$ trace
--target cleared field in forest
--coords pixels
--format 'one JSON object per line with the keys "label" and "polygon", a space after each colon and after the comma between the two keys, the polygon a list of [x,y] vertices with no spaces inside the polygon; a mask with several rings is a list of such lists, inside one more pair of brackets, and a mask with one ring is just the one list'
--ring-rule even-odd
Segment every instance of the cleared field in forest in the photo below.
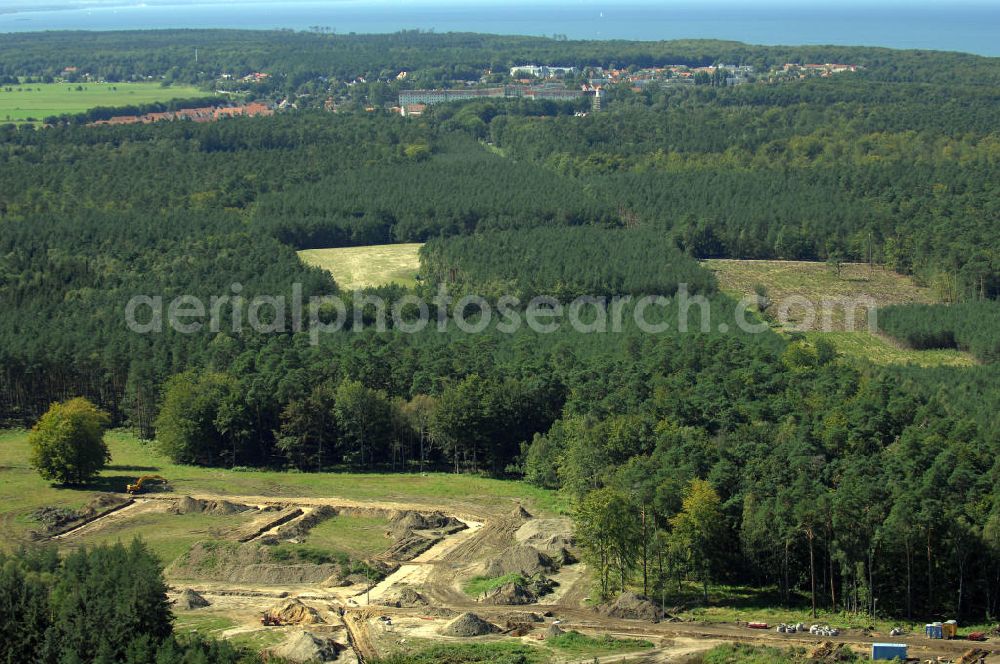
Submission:
{"label": "cleared field in forest", "polygon": [[[849,263],[842,264],[839,275],[831,265],[817,262],[713,259],[704,261],[702,265],[715,273],[721,290],[737,298],[754,295],[756,285],[764,286],[772,303],[765,315],[778,330],[786,329],[779,321],[783,304],[788,303],[787,327],[791,328],[809,322],[801,301],[813,302],[816,316],[813,326],[806,332],[811,336],[822,336],[835,344],[843,355],[883,365],[912,363],[923,366],[969,366],[977,363],[969,353],[949,350],[919,351],[907,349],[885,337],[871,334],[868,329],[866,297],[880,307],[893,304],[933,303],[938,301],[931,289],[919,285],[911,278],[877,266],[872,270],[867,264]],[[854,310],[855,318],[851,326],[847,307],[836,304],[828,306],[830,324],[828,329],[823,327],[823,301],[837,301],[858,302]]]}
{"label": "cleared field in forest", "polygon": [[322,268],[331,274],[341,289],[348,290],[392,284],[393,283],[409,287],[415,285],[419,267],[419,253],[422,243],[382,245],[305,250],[298,252],[300,257],[306,264]]}
{"label": "cleared field in forest", "polygon": [[0,86],[0,122],[40,122],[48,116],[81,113],[96,107],[117,107],[148,104],[179,99],[211,96],[210,94],[191,86],[175,86],[163,87],[157,83],[54,83],[48,84],[35,83],[29,84]]}

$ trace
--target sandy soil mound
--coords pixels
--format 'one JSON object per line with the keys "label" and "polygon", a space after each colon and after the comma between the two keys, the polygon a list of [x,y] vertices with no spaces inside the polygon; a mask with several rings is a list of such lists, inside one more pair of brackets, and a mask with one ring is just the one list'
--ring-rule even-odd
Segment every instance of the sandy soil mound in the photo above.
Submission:
{"label": "sandy soil mound", "polygon": [[197,592],[187,587],[181,594],[175,603],[176,607],[187,610],[192,610],[210,606],[210,602]]}
{"label": "sandy soil mound", "polygon": [[130,502],[130,497],[113,494],[99,494],[79,510],[51,507],[43,507],[33,511],[32,516],[43,524],[47,533],[54,534],[65,531],[105,513],[119,508]]}
{"label": "sandy soil mound", "polygon": [[521,505],[519,503],[516,508],[512,511],[511,516],[522,519],[530,519],[534,517]]}
{"label": "sandy soil mound", "polygon": [[659,622],[664,616],[664,612],[648,598],[631,592],[620,594],[613,603],[601,606],[598,610],[603,615],[616,618],[642,620],[653,622]]}
{"label": "sandy soil mound", "polygon": [[551,638],[559,636],[566,632],[557,625],[553,624],[548,627],[545,631],[545,638]]}
{"label": "sandy soil mound", "polygon": [[309,632],[302,632],[292,636],[282,644],[271,651],[274,656],[293,662],[323,662],[332,661],[337,658],[339,649],[334,641],[319,637]]}
{"label": "sandy soil mound", "polygon": [[411,536],[414,531],[436,531],[442,534],[450,534],[462,530],[467,527],[463,522],[439,512],[427,514],[411,511],[394,512],[389,518],[392,522],[391,535],[398,540]]}
{"label": "sandy soil mound", "polygon": [[576,557],[573,553],[577,545],[573,532],[572,522],[568,519],[534,519],[522,525],[515,533],[514,537],[520,544],[532,546],[553,558],[561,564],[569,564],[575,561]]}
{"label": "sandy soil mound", "polygon": [[340,565],[333,563],[318,564],[289,562],[274,559],[268,547],[254,543],[241,544],[229,543],[222,545],[210,542],[203,542],[194,544],[187,553],[176,560],[167,570],[168,576],[175,579],[201,579],[231,583],[263,585],[312,584],[337,585],[342,582],[344,574]]}
{"label": "sandy soil mound", "polygon": [[485,576],[496,577],[514,573],[530,576],[540,573],[553,571],[556,566],[553,560],[547,555],[530,546],[521,544],[513,546],[505,550],[497,556],[487,562]]}
{"label": "sandy soil mound", "polygon": [[427,606],[428,602],[426,598],[414,589],[410,588],[404,588],[396,592],[384,596],[378,603],[381,605],[394,607],[398,608]]}
{"label": "sandy soil mound", "polygon": [[498,587],[485,595],[481,601],[484,604],[495,605],[508,605],[513,606],[531,604],[537,601],[538,597],[532,590],[522,583],[516,582],[511,582]]}
{"label": "sandy soil mound", "polygon": [[211,501],[196,499],[189,496],[185,496],[174,505],[171,511],[177,514],[202,513],[208,514],[227,515],[237,514],[252,509],[250,506],[233,503],[225,500]]}
{"label": "sandy soil mound", "polygon": [[501,623],[506,623],[508,628],[515,624],[528,623],[539,623],[544,622],[544,618],[538,613],[526,611],[510,611],[504,613],[494,614],[493,619]]}
{"label": "sandy soil mound", "polygon": [[484,620],[474,613],[464,613],[448,623],[442,628],[440,633],[445,636],[464,637],[472,637],[495,633],[499,632],[499,628],[492,624]]}
{"label": "sandy soil mound", "polygon": [[268,610],[269,614],[280,618],[283,624],[309,625],[314,624],[326,624],[318,612],[318,611],[296,599],[291,599]]}

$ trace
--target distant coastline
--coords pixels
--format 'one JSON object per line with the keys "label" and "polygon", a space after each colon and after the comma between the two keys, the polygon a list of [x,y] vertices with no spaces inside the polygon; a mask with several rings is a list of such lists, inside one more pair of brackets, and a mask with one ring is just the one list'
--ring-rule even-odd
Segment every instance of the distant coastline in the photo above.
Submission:
{"label": "distant coastline", "polygon": [[107,3],[69,6],[50,2],[43,8],[8,3],[0,5],[0,33],[54,30],[114,30],[210,28],[320,30],[341,33],[390,33],[406,29],[565,37],[569,39],[615,39],[645,41],[679,39],[719,39],[766,45],[819,45],[874,46],[902,49],[958,51],[1000,57],[1000,7],[986,4],[901,6],[853,4],[795,5],[785,3],[753,4],[725,0],[710,7],[688,0],[677,3],[612,2],[547,0],[533,4],[444,4],[439,1],[406,2],[350,0],[317,1],[293,0],[279,3],[268,0],[238,0],[206,2],[167,0],[128,3],[112,0]]}

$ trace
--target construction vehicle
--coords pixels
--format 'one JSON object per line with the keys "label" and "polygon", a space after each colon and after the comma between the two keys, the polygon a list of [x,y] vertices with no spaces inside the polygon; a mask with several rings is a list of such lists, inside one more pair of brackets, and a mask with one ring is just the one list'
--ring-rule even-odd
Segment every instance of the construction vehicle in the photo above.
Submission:
{"label": "construction vehicle", "polygon": [[167,483],[167,480],[161,476],[157,475],[144,475],[136,480],[136,482],[127,484],[126,490],[129,495],[133,495],[142,492],[145,486],[151,483],[158,482],[164,485]]}

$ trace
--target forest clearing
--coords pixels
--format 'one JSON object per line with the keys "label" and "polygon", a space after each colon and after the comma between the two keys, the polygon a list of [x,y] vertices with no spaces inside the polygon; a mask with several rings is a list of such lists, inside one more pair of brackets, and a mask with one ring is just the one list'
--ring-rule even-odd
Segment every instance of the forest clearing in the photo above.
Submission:
{"label": "forest clearing", "polygon": [[179,85],[163,86],[158,83],[100,83],[90,82],[77,84],[68,83],[34,83],[18,85],[0,85],[0,122],[40,122],[48,116],[81,113],[96,107],[131,106],[206,96],[205,92],[191,85]]}
{"label": "forest clearing", "polygon": [[419,253],[422,243],[348,247],[325,249],[311,249],[298,252],[300,257],[306,264],[324,269],[330,273],[340,288],[344,290],[350,290],[387,285],[393,283],[405,286],[414,286],[419,269]]}
{"label": "forest clearing", "polygon": [[[879,308],[892,305],[940,303],[932,289],[917,284],[913,278],[863,263],[836,264],[804,261],[709,259],[701,264],[716,275],[721,290],[737,298],[754,295],[757,285],[766,288],[768,298],[776,304],[791,298],[803,298],[817,305],[817,312],[824,299],[871,297]],[[925,367],[950,366],[959,367],[976,365],[976,360],[970,353],[950,349],[914,350],[881,333],[873,334],[868,329],[867,310],[859,305],[852,326],[848,323],[845,306],[831,306],[831,330],[807,331],[806,336],[811,339],[822,338],[833,343],[838,351],[847,357],[879,365],[908,364]],[[790,325],[801,323],[800,310],[792,306],[787,314]],[[766,317],[778,327],[776,306],[766,311]],[[822,323],[819,313],[815,325]]]}

